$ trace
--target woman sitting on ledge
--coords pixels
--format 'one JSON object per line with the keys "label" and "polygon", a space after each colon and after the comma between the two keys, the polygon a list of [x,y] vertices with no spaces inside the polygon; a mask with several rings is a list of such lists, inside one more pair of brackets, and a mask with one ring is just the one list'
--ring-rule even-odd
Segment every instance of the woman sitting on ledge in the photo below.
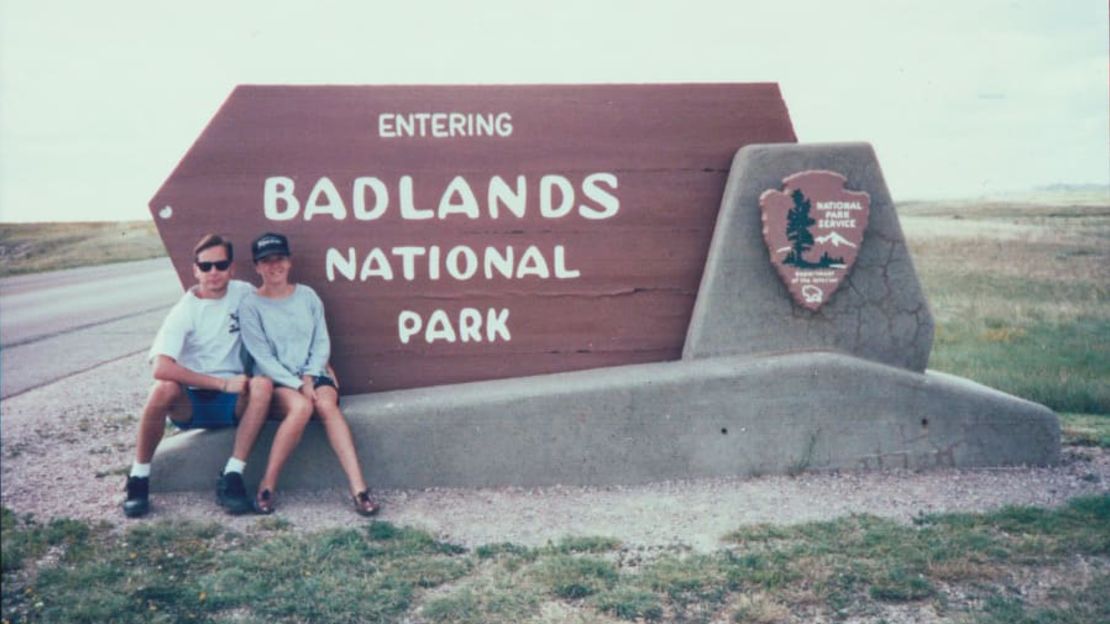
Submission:
{"label": "woman sitting on ledge", "polygon": [[273,399],[283,417],[274,438],[267,466],[255,499],[256,510],[260,513],[272,513],[278,478],[285,463],[298,444],[305,428],[314,411],[323,423],[330,443],[348,480],[355,510],[362,515],[373,515],[380,508],[372,499],[362,474],[350,429],[338,406],[339,397],[336,381],[329,374],[330,345],[322,301],[309,286],[289,282],[289,273],[292,266],[288,241],[284,235],[267,233],[252,242],[252,257],[263,284],[253,293],[246,295],[240,307],[240,323],[243,342],[255,362],[256,371],[274,381]]}

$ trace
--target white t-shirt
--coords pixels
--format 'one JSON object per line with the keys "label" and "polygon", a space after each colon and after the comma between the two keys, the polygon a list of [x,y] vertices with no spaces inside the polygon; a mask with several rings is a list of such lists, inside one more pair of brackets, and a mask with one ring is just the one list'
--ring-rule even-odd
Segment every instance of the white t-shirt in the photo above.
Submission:
{"label": "white t-shirt", "polygon": [[166,355],[182,366],[195,372],[225,378],[244,373],[244,365],[239,325],[239,306],[244,297],[255,289],[244,281],[230,280],[226,295],[219,299],[200,299],[190,289],[169,312],[156,337],[148,356],[152,360],[159,355]]}

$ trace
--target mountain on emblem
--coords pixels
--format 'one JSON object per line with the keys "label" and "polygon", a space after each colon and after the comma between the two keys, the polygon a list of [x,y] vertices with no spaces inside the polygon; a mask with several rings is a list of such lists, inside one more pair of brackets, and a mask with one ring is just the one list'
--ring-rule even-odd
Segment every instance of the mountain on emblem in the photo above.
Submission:
{"label": "mountain on emblem", "polygon": [[830,299],[854,266],[868,221],[870,199],[868,193],[844,189],[846,177],[833,171],[811,170],[796,173],[783,179],[782,189],[768,189],[760,197],[764,239],[773,265],[797,304],[814,312]]}
{"label": "mountain on emblem", "polygon": [[817,237],[814,241],[818,244],[830,243],[834,248],[840,245],[844,245],[855,248],[857,246],[842,236],[837,232],[835,231],[824,237]]}

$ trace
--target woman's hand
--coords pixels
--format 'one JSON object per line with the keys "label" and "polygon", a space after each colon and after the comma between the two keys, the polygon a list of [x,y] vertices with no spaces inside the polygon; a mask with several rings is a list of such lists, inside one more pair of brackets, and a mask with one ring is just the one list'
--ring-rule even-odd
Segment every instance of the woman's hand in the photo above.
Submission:
{"label": "woman's hand", "polygon": [[315,378],[311,375],[304,375],[302,378],[303,383],[299,391],[313,404],[315,404]]}

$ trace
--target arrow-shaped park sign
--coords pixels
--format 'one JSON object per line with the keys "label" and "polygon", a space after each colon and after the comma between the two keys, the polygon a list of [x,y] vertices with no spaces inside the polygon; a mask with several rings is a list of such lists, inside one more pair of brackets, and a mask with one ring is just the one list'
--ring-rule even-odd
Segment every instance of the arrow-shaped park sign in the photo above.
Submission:
{"label": "arrow-shaped park sign", "polygon": [[787,111],[775,84],[676,84],[666,85],[456,86],[241,86],[235,90],[150,203],[151,212],[183,285],[192,285],[191,247],[206,232],[221,233],[235,241],[237,277],[258,283],[249,256],[249,242],[263,232],[285,233],[293,249],[293,280],[313,286],[325,303],[334,363],[347,394],[676,359],[680,356],[732,157],[745,144],[795,141]]}

